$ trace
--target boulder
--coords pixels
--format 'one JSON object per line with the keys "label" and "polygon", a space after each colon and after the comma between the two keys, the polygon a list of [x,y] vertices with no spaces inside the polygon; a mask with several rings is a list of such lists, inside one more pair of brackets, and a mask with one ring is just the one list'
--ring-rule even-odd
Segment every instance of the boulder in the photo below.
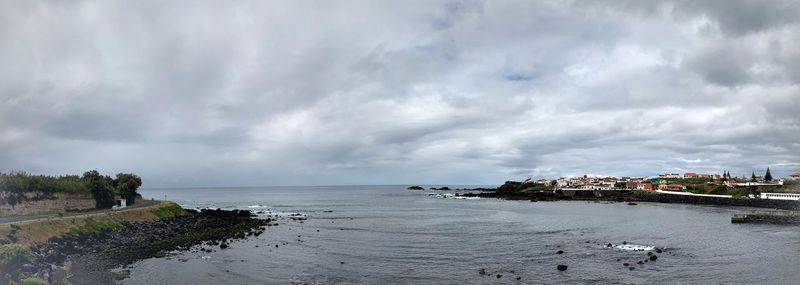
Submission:
{"label": "boulder", "polygon": [[557,268],[557,270],[561,271],[565,271],[569,268],[567,267],[569,266],[565,265],[561,264],[563,265],[558,265]]}
{"label": "boulder", "polygon": [[111,271],[111,273],[112,277],[116,280],[122,280],[130,277],[130,270],[124,269],[122,270],[115,270]]}

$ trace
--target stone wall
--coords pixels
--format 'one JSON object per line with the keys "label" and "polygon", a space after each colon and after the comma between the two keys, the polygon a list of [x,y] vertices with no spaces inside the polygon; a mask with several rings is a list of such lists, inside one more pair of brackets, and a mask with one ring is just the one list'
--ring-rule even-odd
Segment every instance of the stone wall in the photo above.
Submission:
{"label": "stone wall", "polygon": [[83,210],[95,208],[95,201],[90,194],[53,193],[47,194],[40,192],[33,192],[23,193],[24,197],[21,202],[10,204],[7,200],[11,193],[0,191],[0,201],[3,201],[0,205],[0,216],[25,215],[30,215],[50,213],[62,213],[71,210]]}
{"label": "stone wall", "polygon": [[751,207],[765,208],[787,210],[800,210],[800,201],[765,199],[731,198],[700,196],[686,195],[659,194],[652,192],[621,190],[557,190],[558,194],[570,199],[583,200],[605,200],[628,201],[671,203],[695,204],[710,205]]}
{"label": "stone wall", "polygon": [[800,201],[783,200],[761,199],[733,198],[710,197],[681,195],[658,194],[635,194],[630,197],[634,200],[649,202],[676,203],[713,205],[730,206],[755,207],[788,210],[796,210],[800,209]]}
{"label": "stone wall", "polygon": [[800,211],[749,211],[747,212],[734,214],[732,218],[732,223],[759,223],[782,224],[800,224]]}

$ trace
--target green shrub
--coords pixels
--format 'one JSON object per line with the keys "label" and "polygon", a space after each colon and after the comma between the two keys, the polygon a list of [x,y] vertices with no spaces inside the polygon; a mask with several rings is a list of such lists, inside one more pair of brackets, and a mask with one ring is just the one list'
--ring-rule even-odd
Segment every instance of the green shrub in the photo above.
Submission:
{"label": "green shrub", "polygon": [[22,284],[23,285],[48,285],[48,283],[43,279],[39,277],[30,277],[21,280]]}
{"label": "green shrub", "polygon": [[78,235],[87,233],[96,232],[107,231],[122,227],[124,225],[116,221],[102,222],[98,222],[91,218],[87,218],[84,225],[72,228],[65,234],[70,235]]}
{"label": "green shrub", "polygon": [[169,205],[162,206],[152,212],[158,219],[163,220],[171,218],[177,216],[185,214],[187,212],[177,204],[171,202]]}
{"label": "green shrub", "polygon": [[10,245],[5,245],[3,249],[0,253],[0,272],[6,273],[4,277],[7,280],[17,280],[20,276],[20,269],[22,265],[31,261],[32,257],[32,252],[27,246],[16,244],[12,244]]}

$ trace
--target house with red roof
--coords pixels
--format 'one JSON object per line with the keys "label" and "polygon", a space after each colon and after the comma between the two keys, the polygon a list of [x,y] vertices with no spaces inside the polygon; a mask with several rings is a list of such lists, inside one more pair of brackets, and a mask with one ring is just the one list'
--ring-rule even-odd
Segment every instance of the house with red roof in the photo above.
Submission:
{"label": "house with red roof", "polygon": [[796,180],[800,180],[800,172],[796,172],[794,173],[789,175],[790,179]]}

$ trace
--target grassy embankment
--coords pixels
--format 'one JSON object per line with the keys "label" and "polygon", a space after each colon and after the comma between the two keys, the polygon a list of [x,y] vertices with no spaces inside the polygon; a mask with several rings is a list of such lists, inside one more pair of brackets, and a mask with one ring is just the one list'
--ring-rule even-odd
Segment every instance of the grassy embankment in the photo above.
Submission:
{"label": "grassy embankment", "polygon": [[185,210],[173,202],[162,202],[156,205],[115,212],[91,213],[77,216],[46,218],[15,223],[0,224],[0,274],[0,282],[11,284],[47,284],[43,279],[36,277],[28,277],[22,276],[19,269],[22,265],[29,262],[32,258],[30,247],[38,243],[43,243],[53,237],[68,235],[77,235],[85,233],[115,229],[131,223],[152,222],[186,214]]}
{"label": "grassy embankment", "polygon": [[174,202],[162,202],[156,205],[115,212],[94,213],[75,216],[46,218],[15,223],[0,224],[0,245],[0,252],[11,244],[17,244],[29,246],[38,243],[46,242],[49,238],[65,235],[72,235],[114,229],[129,223],[150,222],[170,218],[176,216],[183,215],[187,212]]}

